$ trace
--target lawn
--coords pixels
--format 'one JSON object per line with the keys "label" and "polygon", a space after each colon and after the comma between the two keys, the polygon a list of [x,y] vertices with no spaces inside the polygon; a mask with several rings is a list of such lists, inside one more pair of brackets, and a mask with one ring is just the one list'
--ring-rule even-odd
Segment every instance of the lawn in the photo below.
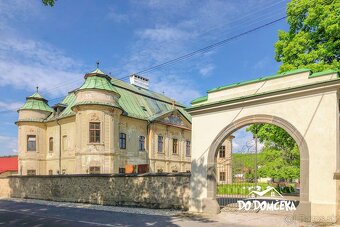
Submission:
{"label": "lawn", "polygon": [[282,187],[278,187],[277,184],[259,183],[258,182],[257,186],[253,183],[234,183],[230,184],[227,184],[217,185],[217,194],[220,195],[247,195],[252,191],[256,190],[257,191],[261,191],[266,190],[267,186],[271,186],[275,187],[277,191],[281,193],[285,193],[287,194],[295,192],[295,190],[293,184]]}

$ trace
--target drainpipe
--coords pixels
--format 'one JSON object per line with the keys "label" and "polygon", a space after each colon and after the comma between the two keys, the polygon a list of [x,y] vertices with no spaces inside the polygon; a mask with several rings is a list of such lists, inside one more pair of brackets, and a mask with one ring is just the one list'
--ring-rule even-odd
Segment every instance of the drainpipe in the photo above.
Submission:
{"label": "drainpipe", "polygon": [[61,173],[61,125],[59,121],[59,119],[57,119],[57,123],[59,126],[59,176]]}
{"label": "drainpipe", "polygon": [[149,138],[150,138],[149,134],[150,130],[150,126],[152,122],[148,121],[147,124],[147,136],[146,138],[148,139],[146,139],[148,147],[147,146],[148,154],[147,161],[149,165],[149,173],[151,168],[150,161],[150,157],[151,159],[150,152],[149,141],[150,143]]}

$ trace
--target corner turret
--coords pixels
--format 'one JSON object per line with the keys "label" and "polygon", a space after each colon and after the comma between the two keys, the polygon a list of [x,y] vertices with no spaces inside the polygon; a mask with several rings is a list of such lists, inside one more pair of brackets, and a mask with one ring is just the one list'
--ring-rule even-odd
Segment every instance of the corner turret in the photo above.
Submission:
{"label": "corner turret", "polygon": [[27,97],[25,103],[22,107],[18,109],[19,117],[18,121],[34,121],[41,122],[45,119],[52,113],[53,113],[53,109],[48,105],[48,101],[41,96],[38,91],[32,95]]}

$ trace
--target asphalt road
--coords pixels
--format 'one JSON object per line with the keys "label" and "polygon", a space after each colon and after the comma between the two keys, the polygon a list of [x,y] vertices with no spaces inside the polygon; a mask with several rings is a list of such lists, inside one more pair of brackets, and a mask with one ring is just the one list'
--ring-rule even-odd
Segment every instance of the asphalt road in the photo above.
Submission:
{"label": "asphalt road", "polygon": [[57,226],[80,226],[84,227],[91,226],[163,226],[182,226],[186,227],[215,226],[257,226],[271,226],[279,227],[281,226],[288,227],[315,226],[310,223],[301,222],[293,219],[292,213],[278,213],[266,212],[260,213],[225,212],[212,216],[200,216],[165,210],[157,210],[138,208],[114,207],[108,207],[95,205],[68,203],[51,202],[35,200],[13,199],[0,199],[0,227],[5,226],[16,226],[14,227],[27,226],[42,227],[46,226],[50,227]]}
{"label": "asphalt road", "polygon": [[194,217],[189,218],[178,216],[168,216],[140,214],[121,212],[106,211],[83,208],[78,208],[62,207],[29,203],[4,200],[0,200],[0,226],[35,226],[39,227],[46,226],[50,227],[55,226],[126,226],[202,226],[206,224],[220,225],[222,223],[216,223],[210,219]]}

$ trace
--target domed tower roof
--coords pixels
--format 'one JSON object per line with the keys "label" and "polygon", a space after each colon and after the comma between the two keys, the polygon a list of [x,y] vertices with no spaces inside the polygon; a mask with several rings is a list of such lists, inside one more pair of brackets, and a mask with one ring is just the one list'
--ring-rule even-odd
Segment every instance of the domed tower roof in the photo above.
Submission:
{"label": "domed tower roof", "polygon": [[38,91],[36,92],[30,96],[27,97],[26,100],[25,104],[20,108],[19,108],[18,112],[20,110],[37,110],[49,112],[53,112],[53,109],[48,105],[48,101],[41,96],[38,92]]}
{"label": "domed tower roof", "polygon": [[117,93],[117,91],[114,87],[111,82],[111,77],[107,75],[98,68],[97,69],[89,73],[85,74],[84,79],[85,77],[85,81],[84,84],[77,90],[92,89],[97,89],[111,91]]}

